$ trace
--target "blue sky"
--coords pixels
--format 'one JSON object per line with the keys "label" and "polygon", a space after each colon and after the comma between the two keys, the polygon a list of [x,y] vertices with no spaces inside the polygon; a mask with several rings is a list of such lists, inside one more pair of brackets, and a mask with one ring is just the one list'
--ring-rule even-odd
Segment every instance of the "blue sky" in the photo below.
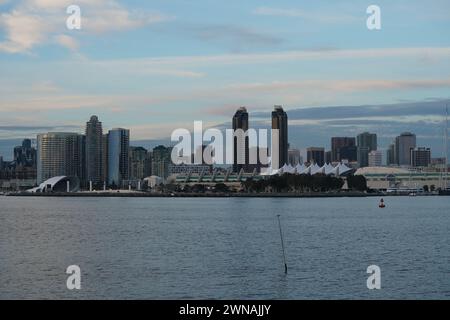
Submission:
{"label": "blue sky", "polygon": [[[177,127],[191,128],[194,120],[203,120],[209,127],[228,123],[235,109],[244,104],[251,112],[267,112],[276,104],[282,104],[287,111],[306,108],[323,116],[319,111],[326,107],[391,105],[408,102],[426,105],[430,101],[445,102],[450,96],[450,2],[445,0],[417,1],[273,1],[152,0],[148,1],[81,0],[0,0],[0,139],[31,137],[44,130],[80,131],[91,114],[98,114],[106,129],[119,126],[130,128],[133,140],[165,138]],[[431,143],[439,154],[440,137],[435,128],[441,126],[442,116],[436,112],[413,114],[404,109],[402,114],[390,115],[389,108],[382,108],[396,129],[422,132],[424,143]],[[366,7],[375,3],[381,8],[382,30],[369,31],[366,26]],[[65,25],[66,9],[69,4],[78,4],[81,9],[81,30],[68,30]],[[320,129],[320,134],[352,134],[355,130],[341,122],[337,127],[333,121],[315,123]],[[369,114],[366,128],[383,135],[379,128],[384,120]],[[291,145],[305,148],[313,138],[290,134]],[[292,125],[307,126],[312,124],[295,118],[293,111]],[[342,109],[348,122],[354,117],[349,109]],[[429,132],[423,132],[424,123],[431,128]],[[328,141],[316,141],[327,146]]]}

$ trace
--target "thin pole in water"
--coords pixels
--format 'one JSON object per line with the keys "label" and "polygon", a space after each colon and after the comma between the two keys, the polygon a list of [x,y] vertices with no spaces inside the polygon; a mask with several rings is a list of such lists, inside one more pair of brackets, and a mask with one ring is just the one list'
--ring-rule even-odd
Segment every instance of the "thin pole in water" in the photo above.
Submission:
{"label": "thin pole in water", "polygon": [[448,106],[446,103],[446,109],[445,128],[445,171],[444,190],[447,190],[448,186],[448,128]]}
{"label": "thin pole in water", "polygon": [[278,221],[280,234],[282,249],[283,253],[283,257],[285,269],[285,273],[287,274],[288,269],[287,267],[285,251],[284,244],[283,236],[282,232],[280,219],[280,215],[279,214],[277,215]]}

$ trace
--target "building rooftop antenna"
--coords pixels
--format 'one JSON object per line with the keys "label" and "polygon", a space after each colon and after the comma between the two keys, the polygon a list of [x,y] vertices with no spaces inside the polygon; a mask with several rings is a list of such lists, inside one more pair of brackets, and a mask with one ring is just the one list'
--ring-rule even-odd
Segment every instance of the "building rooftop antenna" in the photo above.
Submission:
{"label": "building rooftop antenna", "polygon": [[448,106],[446,103],[446,107],[445,126],[445,132],[444,137],[445,145],[444,150],[445,148],[445,163],[444,167],[445,171],[444,176],[444,189],[445,191],[448,187]]}

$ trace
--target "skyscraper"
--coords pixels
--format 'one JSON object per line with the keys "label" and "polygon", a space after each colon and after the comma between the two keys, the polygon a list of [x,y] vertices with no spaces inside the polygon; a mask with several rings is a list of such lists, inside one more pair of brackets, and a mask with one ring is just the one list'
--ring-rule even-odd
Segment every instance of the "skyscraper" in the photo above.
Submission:
{"label": "skyscraper", "polygon": [[62,133],[53,133],[41,134],[37,136],[37,182],[40,183],[50,178],[57,176],[77,176],[80,180],[84,180],[84,168],[85,164],[84,159],[84,151],[85,141],[84,136],[76,133]]}
{"label": "skyscraper", "polygon": [[356,141],[354,137],[331,137],[331,144],[332,162],[339,162],[343,160],[353,161],[357,161],[357,154]]}
{"label": "skyscraper", "polygon": [[386,156],[386,162],[387,166],[389,166],[396,165],[395,152],[395,144],[390,144],[387,150]]}
{"label": "skyscraper", "polygon": [[274,145],[277,147],[275,151],[273,147],[271,156],[273,160],[276,153],[278,154],[278,168],[273,167],[274,169],[278,169],[288,162],[288,150],[289,146],[288,139],[288,117],[286,113],[281,106],[275,106],[272,115],[272,129],[279,130],[278,142]]}
{"label": "skyscraper", "polygon": [[31,140],[29,139],[24,139],[21,146],[18,146],[14,148],[14,160],[17,166],[28,167],[36,167],[36,149],[32,147]]}
{"label": "skyscraper", "polygon": [[[233,117],[232,122],[232,127],[235,134],[234,138],[233,143],[234,152],[233,171],[239,173],[243,169],[248,172],[249,158],[249,138],[246,133],[249,128],[249,118],[248,113],[245,107],[240,107],[236,112]],[[238,139],[238,136],[236,136],[236,130],[240,130],[239,129],[243,131],[240,133],[244,133],[243,139]]]}
{"label": "skyscraper", "polygon": [[371,167],[378,167],[382,165],[382,155],[381,151],[376,150],[372,150],[368,155],[368,166]]}
{"label": "skyscraper", "polygon": [[431,148],[419,147],[417,148],[411,149],[411,166],[414,167],[427,167],[430,165],[431,161]]}
{"label": "skyscraper", "polygon": [[166,179],[169,177],[169,167],[171,163],[171,158],[172,148],[159,145],[153,149],[152,156],[152,164],[151,162],[152,170],[152,174],[161,178]]}
{"label": "skyscraper", "polygon": [[130,166],[129,175],[129,180],[139,180],[144,178],[149,175],[146,175],[148,171],[146,167],[147,163],[147,150],[142,147],[135,147],[131,146],[129,153],[129,168]]}
{"label": "skyscraper", "polygon": [[403,132],[400,136],[396,137],[395,142],[395,156],[396,164],[400,166],[411,166],[411,149],[414,149],[416,146],[416,135],[412,133],[408,132]]}
{"label": "skyscraper", "polygon": [[120,128],[116,128],[109,131],[108,136],[108,185],[120,187],[123,180],[127,180],[129,177],[129,147],[130,135],[129,130]]}
{"label": "skyscraper", "polygon": [[104,133],[102,137],[102,181],[104,181],[105,185],[108,181],[108,147],[109,135],[108,133]]}
{"label": "skyscraper", "polygon": [[150,177],[152,174],[152,161],[153,155],[152,151],[148,150],[147,152],[144,171],[144,176],[146,177]]}
{"label": "skyscraper", "polygon": [[310,163],[315,163],[319,165],[319,166],[323,166],[325,161],[325,149],[320,147],[310,147],[308,148],[307,149],[307,162]]}
{"label": "skyscraper", "polygon": [[365,132],[358,135],[357,136],[357,160],[359,164],[360,167],[367,167],[368,165],[368,154],[372,151],[377,150],[377,135],[372,133],[366,132]]}
{"label": "skyscraper", "polygon": [[90,119],[86,124],[86,128],[85,132],[86,136],[86,178],[88,182],[92,181],[93,185],[98,186],[100,183],[103,184],[104,173],[102,167],[103,159],[102,155],[103,151],[103,138],[102,123],[99,121],[97,116],[93,115]]}

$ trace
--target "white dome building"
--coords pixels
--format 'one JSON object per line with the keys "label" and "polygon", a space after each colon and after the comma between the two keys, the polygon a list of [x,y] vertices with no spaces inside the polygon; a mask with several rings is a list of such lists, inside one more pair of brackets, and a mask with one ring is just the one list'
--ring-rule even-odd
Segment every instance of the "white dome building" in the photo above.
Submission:
{"label": "white dome building", "polygon": [[31,189],[27,190],[27,192],[35,193],[52,192],[75,192],[79,191],[80,187],[80,181],[78,177],[74,176],[57,176],[49,179],[41,183],[38,187]]}

